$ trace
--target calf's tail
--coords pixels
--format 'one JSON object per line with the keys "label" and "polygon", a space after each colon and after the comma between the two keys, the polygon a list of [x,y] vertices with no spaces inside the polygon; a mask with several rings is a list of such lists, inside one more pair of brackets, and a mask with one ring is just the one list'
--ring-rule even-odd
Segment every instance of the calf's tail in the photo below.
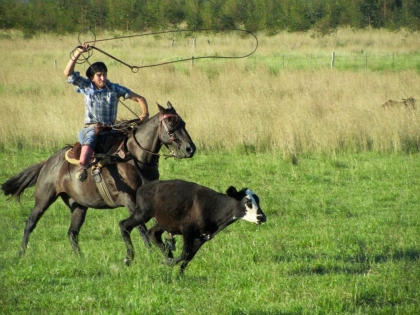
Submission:
{"label": "calf's tail", "polygon": [[20,202],[20,197],[24,190],[35,185],[37,181],[40,172],[43,167],[47,161],[44,161],[37,164],[35,164],[27,168],[18,174],[12,177],[2,184],[1,188],[3,192],[6,196],[10,196],[10,198],[15,197]]}

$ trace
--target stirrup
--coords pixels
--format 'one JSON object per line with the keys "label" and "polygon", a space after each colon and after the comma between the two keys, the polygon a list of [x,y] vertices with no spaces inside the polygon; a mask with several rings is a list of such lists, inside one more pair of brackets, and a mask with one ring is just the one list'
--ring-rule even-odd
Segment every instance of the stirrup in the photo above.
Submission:
{"label": "stirrup", "polygon": [[82,182],[84,182],[87,178],[87,168],[84,166],[83,166],[78,170],[80,171],[76,172],[75,177]]}

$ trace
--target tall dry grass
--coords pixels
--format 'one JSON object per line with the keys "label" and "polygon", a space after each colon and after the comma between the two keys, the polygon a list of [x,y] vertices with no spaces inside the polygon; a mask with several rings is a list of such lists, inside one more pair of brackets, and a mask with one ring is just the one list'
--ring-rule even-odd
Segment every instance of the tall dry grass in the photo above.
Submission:
{"label": "tall dry grass", "polygon": [[[381,152],[417,150],[420,137],[418,112],[399,109],[384,111],[379,106],[389,99],[397,100],[411,96],[420,98],[416,53],[420,47],[416,34],[401,32],[341,30],[327,38],[312,38],[310,34],[295,34],[283,33],[273,37],[259,36],[259,50],[249,58],[232,60],[208,59],[149,68],[140,69],[138,73],[133,73],[126,67],[95,51],[89,62],[103,60],[108,64],[110,80],[126,86],[147,98],[151,114],[157,113],[156,101],[163,105],[170,100],[187,124],[187,128],[200,150],[249,150],[256,151],[275,150],[287,157],[291,154],[320,153],[332,154],[341,151],[377,150]],[[40,35],[32,39],[23,39],[18,32],[3,32],[0,41],[0,147],[59,147],[76,141],[78,131],[83,124],[83,99],[67,81],[62,72],[68,60],[70,51],[77,45],[77,35],[69,36]],[[219,34],[197,37],[197,47],[192,47],[192,36],[152,36],[97,43],[98,47],[133,65],[145,65],[194,56],[211,55],[242,55],[253,50],[253,39]],[[330,69],[330,55],[333,50],[337,56],[337,61],[351,63],[354,54],[368,53],[372,56],[392,56],[412,63],[412,67],[374,72],[362,66],[355,70]],[[131,119],[133,114],[120,105],[120,117]],[[123,101],[131,109],[139,113],[138,105],[130,101]],[[76,69],[84,73],[88,64],[80,64]],[[118,34],[99,34],[97,38],[108,38]],[[175,45],[171,47],[173,37]]]}

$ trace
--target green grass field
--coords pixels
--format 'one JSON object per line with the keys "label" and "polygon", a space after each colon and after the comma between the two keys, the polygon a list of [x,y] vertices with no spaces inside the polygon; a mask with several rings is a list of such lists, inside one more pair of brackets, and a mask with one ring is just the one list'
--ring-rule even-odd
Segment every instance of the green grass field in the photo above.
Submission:
{"label": "green grass field", "polygon": [[[84,255],[81,259],[74,256],[66,237],[70,213],[61,201],[56,202],[46,213],[32,234],[26,256],[19,260],[17,256],[25,221],[33,204],[32,189],[24,196],[21,204],[7,200],[1,194],[0,247],[0,314],[9,314],[418,314],[420,307],[420,244],[419,179],[420,165],[417,155],[382,155],[374,152],[327,157],[320,155],[300,156],[297,166],[272,154],[215,154],[199,152],[192,160],[161,160],[161,179],[179,178],[194,181],[223,192],[228,186],[249,187],[260,196],[262,209],[268,216],[268,222],[260,227],[241,221],[230,226],[202,247],[188,267],[184,276],[178,276],[178,267],[171,268],[161,264],[162,254],[154,247],[150,250],[145,248],[136,231],[132,233],[136,254],[135,262],[128,268],[123,263],[125,249],[117,223],[127,216],[126,209],[106,210],[90,210],[80,236],[80,242]],[[50,156],[47,152],[3,150],[0,154],[2,166],[1,183],[27,166]],[[178,237],[178,253],[182,242]]]}
{"label": "green grass field", "polygon": [[[133,266],[124,266],[125,248],[117,222],[127,217],[127,210],[90,210],[80,235],[83,257],[74,257],[66,236],[71,212],[58,200],[46,213],[31,236],[26,256],[19,260],[17,256],[25,223],[33,205],[32,188],[24,195],[20,204],[0,194],[0,314],[230,314],[234,315],[391,314],[420,314],[420,212],[419,175],[420,111],[401,108],[382,110],[381,105],[389,99],[420,98],[420,43],[416,32],[340,29],[337,33],[321,38],[312,38],[309,33],[284,33],[269,37],[259,34],[259,49],[251,57],[239,60],[207,60],[143,69],[137,74],[96,52],[90,61],[104,60],[110,67],[110,80],[131,88],[148,98],[151,115],[157,112],[156,101],[164,105],[169,99],[187,124],[187,129],[197,146],[197,154],[190,160],[160,160],[161,179],[179,178],[196,182],[222,192],[232,185],[251,188],[260,196],[262,209],[268,216],[268,222],[261,226],[240,222],[233,224],[202,247],[181,277],[177,267],[170,268],[161,264],[163,256],[156,248],[146,249],[134,230],[132,234],[136,255]],[[72,49],[78,44],[76,35],[59,36],[42,34],[25,40],[20,33],[0,31],[0,184],[32,164],[47,158],[54,150],[74,141],[83,123],[83,99],[66,82],[62,72]],[[237,52],[237,47],[249,52],[248,39],[231,36],[214,36],[210,45],[199,36],[195,49],[188,37],[176,38],[176,45],[171,49],[169,38],[147,38],[98,43],[99,47],[132,64],[160,62],[199,55],[202,48],[209,54]],[[133,118],[128,110],[120,106],[120,118]],[[336,56],[334,69],[330,68],[331,52]],[[298,164],[292,164],[292,156],[297,156]],[[139,111],[132,103],[127,103],[132,110]],[[98,34],[100,39],[114,35]],[[85,63],[76,70],[85,71]],[[183,241],[178,239],[178,253]]]}

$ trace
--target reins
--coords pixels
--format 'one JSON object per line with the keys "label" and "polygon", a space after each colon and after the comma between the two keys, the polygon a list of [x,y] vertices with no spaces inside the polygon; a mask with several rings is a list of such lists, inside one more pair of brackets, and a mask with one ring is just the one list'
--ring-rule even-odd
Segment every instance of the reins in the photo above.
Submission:
{"label": "reins", "polygon": [[[169,150],[168,145],[170,143],[163,142],[161,135],[163,125],[165,130],[167,134],[171,140],[171,142],[175,142],[179,144],[181,141],[174,136],[173,133],[178,127],[182,120],[180,116],[176,114],[161,114],[160,112],[159,117],[158,138]],[[176,158],[176,156],[174,153],[170,154],[162,154],[153,152],[145,148],[140,144],[135,135],[139,125],[132,127],[130,132],[133,139],[135,143],[140,149],[149,154],[156,156],[162,156],[166,159],[171,157]],[[131,124],[140,122],[140,124],[143,122],[138,119],[134,119],[130,120],[117,123],[112,125],[112,129],[119,131],[127,129]],[[176,117],[176,125],[169,129],[165,121],[168,117]],[[126,162],[133,159],[142,164],[142,162],[137,160],[132,152],[128,151],[130,155],[123,159],[118,159],[119,162]],[[114,154],[97,154],[96,156],[103,158],[106,157],[114,157]],[[124,141],[127,147],[128,136]]]}
{"label": "reins", "polygon": [[[170,137],[171,141],[176,142],[179,144],[180,142],[173,134],[172,132],[176,130],[179,125],[179,122],[172,128],[170,130],[165,122],[166,119],[170,117],[176,117],[178,122],[178,119],[182,119],[178,115],[174,114],[159,114],[159,120],[158,137],[161,142],[168,148],[168,143],[164,142],[162,139],[161,135],[162,125],[164,126],[165,130],[169,137]],[[137,130],[137,128],[133,128],[131,133],[135,143],[140,149],[149,154],[157,156],[162,156],[166,159],[171,157],[176,158],[176,156],[174,153],[170,154],[165,154],[157,153],[153,152],[148,149],[145,148],[140,144],[135,135]],[[131,152],[130,153],[134,156]]]}

